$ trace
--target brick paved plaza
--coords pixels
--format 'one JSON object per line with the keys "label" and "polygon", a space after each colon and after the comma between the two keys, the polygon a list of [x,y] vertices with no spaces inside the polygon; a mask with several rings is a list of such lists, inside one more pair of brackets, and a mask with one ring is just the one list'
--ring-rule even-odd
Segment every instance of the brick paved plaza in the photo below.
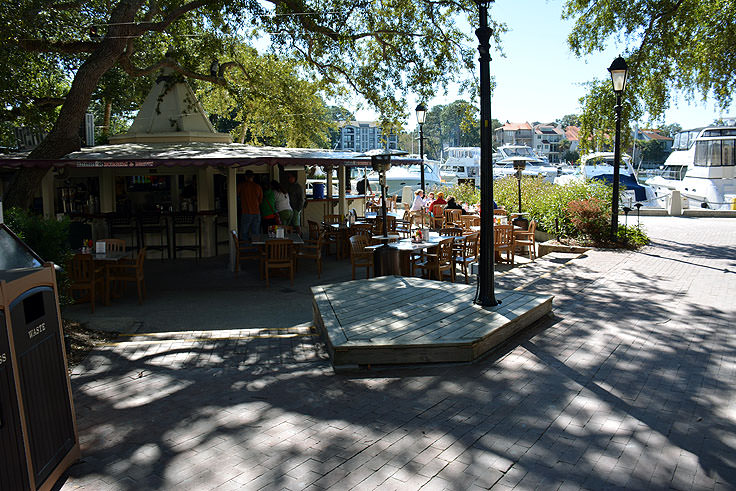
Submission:
{"label": "brick paved plaza", "polygon": [[[497,277],[497,287],[554,294],[554,315],[475,364],[374,370],[334,374],[319,341],[306,326],[313,313],[305,310],[301,324],[277,329],[267,325],[231,330],[125,337],[120,343],[94,351],[71,375],[84,462],[73,466],[61,489],[180,489],[453,489],[734,489],[736,480],[736,219],[641,217],[654,243],[638,252],[593,251],[553,268],[517,267]],[[273,312],[292,310],[292,304],[279,305],[278,289],[274,289]]]}

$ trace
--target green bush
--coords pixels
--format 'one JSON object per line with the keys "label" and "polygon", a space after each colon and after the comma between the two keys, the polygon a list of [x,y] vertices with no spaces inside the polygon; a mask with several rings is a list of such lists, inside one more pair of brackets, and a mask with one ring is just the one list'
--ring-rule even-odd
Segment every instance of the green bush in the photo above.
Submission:
{"label": "green bush", "polygon": [[69,219],[65,216],[60,222],[55,219],[46,219],[19,208],[10,208],[6,213],[6,221],[8,226],[30,247],[43,259],[62,266],[66,264],[71,255],[69,247]]}
{"label": "green bush", "polygon": [[618,233],[619,240],[623,242],[628,246],[635,249],[649,244],[650,240],[646,233],[639,227],[633,226],[627,226],[619,224]]}
{"label": "green bush", "polygon": [[434,189],[435,194],[440,191],[444,193],[445,197],[454,196],[458,204],[465,203],[476,205],[480,202],[480,190],[470,183],[462,183],[451,186],[444,186]]}
{"label": "green bush", "polygon": [[[45,261],[50,261],[65,268],[73,254],[69,247],[69,221],[68,216],[59,221],[52,219],[47,219],[19,208],[10,208],[6,213],[5,219],[8,226],[32,249]],[[60,303],[64,305],[72,301],[65,294],[69,279],[66,269],[57,269],[57,282]]]}

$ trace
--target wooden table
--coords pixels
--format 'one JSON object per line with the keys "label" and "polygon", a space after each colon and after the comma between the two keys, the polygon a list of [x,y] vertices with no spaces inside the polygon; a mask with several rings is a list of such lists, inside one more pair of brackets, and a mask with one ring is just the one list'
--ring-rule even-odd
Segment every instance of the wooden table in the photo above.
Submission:
{"label": "wooden table", "polygon": [[110,306],[110,288],[108,276],[109,274],[109,267],[113,266],[123,260],[132,258],[132,251],[120,251],[118,252],[94,253],[85,253],[91,255],[94,262],[103,266],[104,272],[104,289],[103,293],[104,297],[104,304]]}
{"label": "wooden table", "polygon": [[[396,242],[390,242],[386,245],[399,251],[399,260],[400,274],[403,276],[411,276],[411,254],[426,249],[436,248],[440,241],[444,239],[451,238],[458,240],[463,240],[463,237],[456,237],[442,236],[435,232],[430,232],[430,236],[425,240],[421,242],[415,242],[411,239],[403,239]],[[384,246],[383,244],[365,247],[371,250]]]}
{"label": "wooden table", "polygon": [[299,234],[293,233],[287,233],[284,237],[280,237],[270,236],[265,234],[251,235],[251,244],[256,245],[265,245],[269,240],[284,239],[290,240],[296,245],[300,245],[304,244],[303,238]]}

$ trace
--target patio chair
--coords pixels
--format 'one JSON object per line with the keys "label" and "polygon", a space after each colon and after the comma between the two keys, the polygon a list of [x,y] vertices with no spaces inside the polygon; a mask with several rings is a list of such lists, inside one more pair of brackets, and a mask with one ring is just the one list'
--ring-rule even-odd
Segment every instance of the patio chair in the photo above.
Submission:
{"label": "patio chair", "polygon": [[518,248],[526,246],[528,248],[529,258],[533,261],[536,257],[536,245],[535,238],[536,222],[532,219],[529,224],[529,228],[525,231],[521,230],[514,230],[514,242],[516,247]]}
{"label": "patio chair", "polygon": [[340,242],[341,234],[340,230],[331,226],[331,224],[339,224],[343,221],[341,215],[337,214],[324,215],[323,221],[325,225],[324,229],[325,233],[325,243],[327,246],[327,251],[330,255],[330,246],[334,244],[335,246],[335,254],[340,260],[342,248]]}
{"label": "patio chair", "polygon": [[118,253],[126,251],[126,244],[124,239],[113,239],[107,238],[109,239],[101,239],[97,242],[105,242],[105,253]]}
{"label": "patio chair", "polygon": [[509,262],[512,266],[514,263],[514,244],[513,225],[496,225],[493,227],[494,235],[494,250],[499,254],[504,251],[506,252],[506,262]]}
{"label": "patio chair", "polygon": [[242,261],[258,261],[259,265],[259,270],[261,270],[261,277],[263,273],[262,268],[262,263],[264,259],[264,254],[258,246],[253,245],[246,241],[239,240],[236,230],[231,230],[231,238],[233,241],[235,252],[235,275],[239,273]]}
{"label": "patio chair", "polygon": [[294,258],[292,250],[293,246],[293,241],[288,239],[273,239],[267,241],[265,245],[264,272],[265,273],[266,287],[270,288],[270,281],[269,279],[271,270],[288,270],[292,287],[294,283]]}
{"label": "patio chair", "polygon": [[431,214],[432,218],[431,225],[432,228],[437,229],[444,227],[445,221],[444,211],[445,205],[437,204],[432,207]]}
{"label": "patio chair", "polygon": [[445,219],[445,226],[448,226],[450,224],[461,224],[462,210],[456,209],[447,209],[445,208],[443,212]]}
{"label": "patio chair", "polygon": [[356,268],[361,267],[366,267],[366,278],[370,278],[370,270],[373,266],[374,268],[373,251],[364,249],[370,244],[370,239],[368,236],[361,234],[350,236],[351,254],[352,280],[356,280]]}
{"label": "patio chair", "polygon": [[463,227],[466,231],[470,231],[472,226],[480,226],[480,217],[476,215],[461,215],[460,219]]}
{"label": "patio chair", "polygon": [[144,247],[139,250],[135,260],[122,260],[108,266],[107,281],[107,288],[109,293],[112,284],[120,285],[124,289],[125,283],[135,283],[137,287],[138,299],[138,303],[141,304],[146,294],[144,272],[144,263],[146,252],[146,248]]}
{"label": "patio chair", "polygon": [[415,268],[427,272],[428,277],[434,275],[437,280],[442,280],[444,271],[449,271],[451,282],[455,283],[455,269],[453,259],[453,245],[454,239],[451,237],[440,241],[437,246],[437,253],[423,253],[418,260],[412,263],[412,277]]}
{"label": "patio chair", "polygon": [[403,218],[400,220],[396,220],[396,224],[395,231],[403,238],[409,238],[411,235],[411,223],[410,219],[411,213],[407,210],[403,213]]}
{"label": "patio chair", "polygon": [[464,240],[455,244],[454,254],[453,259],[454,267],[460,266],[465,279],[465,283],[468,284],[468,266],[472,263],[477,261],[478,257],[478,249],[479,233],[476,232],[466,236]]}
{"label": "patio chair", "polygon": [[[87,301],[91,303],[91,312],[95,313],[95,299],[98,294],[105,296],[105,270],[103,265],[96,265],[91,254],[75,254],[69,264],[69,269],[70,283],[68,288],[70,297],[77,303]],[[74,294],[78,292],[86,293],[79,297]]]}
{"label": "patio chair", "polygon": [[463,234],[463,229],[459,227],[449,226],[451,227],[444,227],[439,230],[439,235],[444,236],[450,236],[455,237],[464,235]]}
{"label": "patio chair", "polygon": [[318,274],[319,279],[321,275],[322,263],[322,249],[324,246],[324,232],[315,240],[306,240],[303,245],[300,245],[296,253],[296,259],[304,258],[305,259],[313,259],[316,261]]}

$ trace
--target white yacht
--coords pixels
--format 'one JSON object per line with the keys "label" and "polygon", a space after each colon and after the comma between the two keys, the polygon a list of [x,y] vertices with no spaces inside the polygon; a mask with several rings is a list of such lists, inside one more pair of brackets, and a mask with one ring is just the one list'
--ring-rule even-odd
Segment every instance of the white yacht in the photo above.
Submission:
{"label": "white yacht", "polygon": [[526,168],[521,174],[531,176],[541,176],[549,182],[553,182],[558,173],[558,167],[550,165],[546,159],[541,157],[534,152],[532,148],[525,145],[512,145],[506,144],[497,148],[497,157],[494,153],[494,178],[503,177],[514,173],[512,157],[523,157],[529,159],[526,163]]}
{"label": "white yacht", "polygon": [[[410,186],[412,190],[418,190],[421,186],[421,167],[417,164],[411,165],[392,165],[390,169],[386,172],[387,194],[402,196],[402,191],[404,186]],[[425,191],[430,191],[441,186],[442,182],[440,175],[440,163],[437,161],[424,159],[425,183]],[[373,190],[379,189],[379,173],[375,171],[371,171],[367,175],[368,180]]]}
{"label": "white yacht", "polygon": [[[614,152],[596,152],[584,155],[580,159],[580,164],[573,173],[560,175],[553,180],[556,185],[564,185],[577,180],[588,179],[596,179],[605,181],[609,184],[613,182],[614,164]],[[656,197],[652,188],[638,183],[632,164],[631,156],[622,153],[619,171],[619,184],[623,189],[621,202],[625,205],[630,206],[637,202],[650,206],[655,206]]]}
{"label": "white yacht", "polygon": [[448,157],[440,167],[440,172],[443,183],[450,185],[454,185],[458,183],[469,182],[475,185],[479,176],[480,164],[480,147],[450,147],[446,149]]}
{"label": "white yacht", "polygon": [[663,165],[663,173],[647,180],[647,184],[652,187],[662,204],[673,190],[678,190],[688,206],[712,209],[732,209],[736,202],[736,119],[731,119],[726,125],[705,127],[682,131],[675,136],[671,153]]}

